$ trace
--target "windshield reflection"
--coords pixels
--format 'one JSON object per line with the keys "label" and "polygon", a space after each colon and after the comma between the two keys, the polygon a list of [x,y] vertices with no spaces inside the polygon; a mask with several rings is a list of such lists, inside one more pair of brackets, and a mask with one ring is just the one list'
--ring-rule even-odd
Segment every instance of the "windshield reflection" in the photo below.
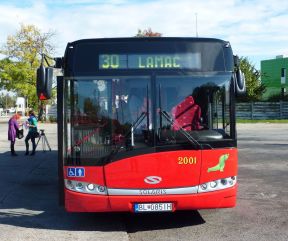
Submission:
{"label": "windshield reflection", "polygon": [[[198,141],[202,141],[206,142],[228,138],[230,137],[230,130],[229,126],[230,120],[230,95],[229,76],[219,76],[214,76],[201,77],[179,76],[166,76],[157,78],[158,96],[159,107],[161,115],[157,124],[159,130],[158,135],[159,136],[158,143],[163,145],[187,142],[192,138]],[[163,113],[167,113],[166,118],[163,119]]]}
{"label": "windshield reflection", "polygon": [[204,76],[159,76],[154,79],[147,76],[136,77],[132,76],[115,78],[111,77],[79,78],[75,80],[71,80],[67,86],[66,114],[71,116],[71,125],[67,124],[69,139],[67,146],[67,155],[77,159],[91,159],[105,160],[112,157],[118,153],[157,146],[165,146],[181,144],[187,144],[197,149],[201,148],[201,144],[217,140],[230,139],[230,105],[229,86],[231,76],[226,75]]}

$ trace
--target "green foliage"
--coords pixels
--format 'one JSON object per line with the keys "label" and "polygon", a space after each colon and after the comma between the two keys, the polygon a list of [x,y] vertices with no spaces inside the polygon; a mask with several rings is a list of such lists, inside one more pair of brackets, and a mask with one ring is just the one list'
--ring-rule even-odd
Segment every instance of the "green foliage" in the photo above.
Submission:
{"label": "green foliage", "polygon": [[6,109],[4,108],[8,107],[7,108],[11,107],[15,107],[16,105],[16,97],[8,95],[8,94],[1,93],[0,96],[0,108]]}
{"label": "green foliage", "polygon": [[266,90],[266,86],[261,83],[260,78],[261,76],[260,71],[257,70],[254,65],[250,63],[247,57],[241,57],[240,60],[240,67],[241,71],[245,74],[246,85],[247,91],[247,95],[243,97],[238,98],[242,101],[256,101],[261,100],[263,94]]}
{"label": "green foliage", "polygon": [[21,25],[20,30],[15,33],[15,35],[8,36],[6,44],[0,49],[0,53],[7,57],[1,60],[0,61],[0,88],[10,91],[16,92],[18,96],[22,96],[28,98],[29,107],[37,109],[38,101],[36,93],[36,69],[39,67],[41,59],[41,54],[52,55],[54,48],[50,42],[53,35],[53,32],[43,33],[34,25]]}
{"label": "green foliage", "polygon": [[267,100],[267,101],[272,102],[284,101],[288,101],[288,95],[281,96],[283,95],[280,93],[278,94],[270,95]]}

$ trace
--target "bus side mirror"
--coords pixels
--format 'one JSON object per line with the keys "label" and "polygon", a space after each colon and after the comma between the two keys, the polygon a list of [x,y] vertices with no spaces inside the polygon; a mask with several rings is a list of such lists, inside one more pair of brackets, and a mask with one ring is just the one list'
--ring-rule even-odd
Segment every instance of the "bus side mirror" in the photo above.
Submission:
{"label": "bus side mirror", "polygon": [[235,73],[234,78],[235,88],[235,92],[236,96],[241,96],[246,94],[246,85],[245,76],[243,72],[241,71],[240,66],[240,60],[239,56],[235,55],[233,56],[234,60],[234,65]]}
{"label": "bus side mirror", "polygon": [[240,69],[239,67],[236,71],[234,79],[235,83],[235,88],[236,96],[241,96],[245,94],[246,94],[246,85],[245,76],[244,74]]}
{"label": "bus side mirror", "polygon": [[39,68],[37,70],[37,80],[36,85],[37,91],[37,95],[40,100],[46,100],[51,98],[52,91],[53,73],[53,68],[49,67],[45,67],[41,64]]}
{"label": "bus side mirror", "polygon": [[233,55],[234,63],[234,65],[237,69],[240,65],[240,60],[238,55]]}

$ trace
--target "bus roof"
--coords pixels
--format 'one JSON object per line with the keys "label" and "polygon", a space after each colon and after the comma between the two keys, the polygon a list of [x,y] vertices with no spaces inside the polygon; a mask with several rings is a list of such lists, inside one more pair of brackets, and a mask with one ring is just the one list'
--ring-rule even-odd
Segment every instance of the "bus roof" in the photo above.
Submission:
{"label": "bus roof", "polygon": [[68,43],[67,46],[80,44],[81,43],[87,43],[108,42],[112,43],[117,42],[157,42],[162,41],[160,42],[167,41],[175,41],[182,42],[180,41],[187,42],[185,41],[192,42],[207,42],[230,43],[227,41],[215,38],[210,38],[190,37],[121,37],[119,38],[100,38],[82,39],[71,42]]}
{"label": "bus roof", "polygon": [[[106,38],[84,39],[68,43],[64,56],[66,69],[70,69],[74,74],[80,75],[89,75],[94,71],[101,71],[105,69],[116,70],[134,70],[142,68],[136,60],[140,58],[143,59],[149,58],[150,61],[152,58],[160,59],[165,57],[170,58],[177,58],[182,64],[178,63],[179,69],[183,69],[197,71],[232,71],[234,66],[233,53],[229,42],[214,38],[177,37],[131,37],[129,38]],[[101,62],[103,57],[112,55],[123,64],[117,65],[117,68],[102,68]],[[157,69],[156,65],[148,68],[148,64],[146,70]],[[167,68],[157,68],[162,70],[168,69],[168,64]],[[105,63],[107,64],[107,59]]]}

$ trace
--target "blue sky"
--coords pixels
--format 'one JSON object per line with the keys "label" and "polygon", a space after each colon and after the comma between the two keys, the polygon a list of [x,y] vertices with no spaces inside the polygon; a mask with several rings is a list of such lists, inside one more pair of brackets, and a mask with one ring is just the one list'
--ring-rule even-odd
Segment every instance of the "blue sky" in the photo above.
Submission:
{"label": "blue sky", "polygon": [[220,1],[210,0],[203,1],[199,0],[125,0],[51,0],[0,0],[0,44],[5,44],[8,35],[14,34],[20,28],[20,24],[34,24],[43,32],[52,31],[56,33],[54,41],[56,47],[55,56],[63,56],[67,42],[85,38],[112,37],[125,37],[134,36],[138,29],[145,29],[150,28],[168,37],[176,36],[183,37],[194,37],[196,33],[196,13],[197,15],[197,27],[199,37],[209,37],[218,38],[230,41],[235,54],[247,57],[259,69],[261,60],[275,58],[276,55],[288,55],[288,1],[278,0],[224,0]]}

